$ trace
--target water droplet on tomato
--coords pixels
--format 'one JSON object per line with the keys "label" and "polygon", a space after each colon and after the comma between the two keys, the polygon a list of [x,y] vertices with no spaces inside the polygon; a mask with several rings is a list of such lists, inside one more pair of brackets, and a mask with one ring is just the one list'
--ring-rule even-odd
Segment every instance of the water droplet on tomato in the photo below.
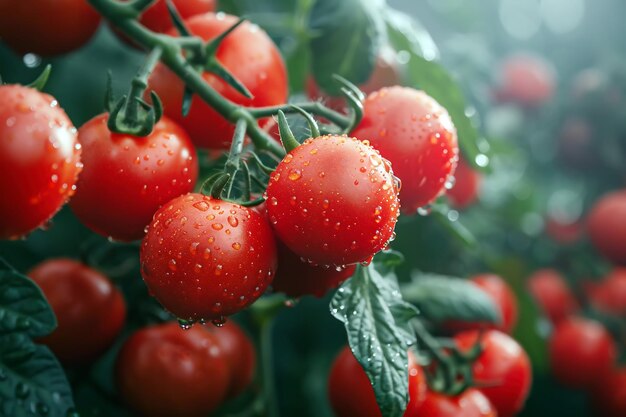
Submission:
{"label": "water droplet on tomato", "polygon": [[302,172],[298,169],[293,169],[289,171],[288,178],[293,181],[299,180],[302,176]]}

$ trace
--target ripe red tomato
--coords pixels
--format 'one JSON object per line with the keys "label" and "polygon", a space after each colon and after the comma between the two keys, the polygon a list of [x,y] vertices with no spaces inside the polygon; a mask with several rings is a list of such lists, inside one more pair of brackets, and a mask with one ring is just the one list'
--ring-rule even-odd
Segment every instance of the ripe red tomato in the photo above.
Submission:
{"label": "ripe red tomato", "polygon": [[499,276],[494,274],[481,274],[471,278],[472,282],[488,294],[500,311],[502,319],[502,323],[499,329],[507,333],[511,333],[517,321],[518,315],[518,306],[516,297],[509,285]]}
{"label": "ripe red tomato", "polygon": [[621,417],[626,416],[626,368],[619,368],[610,374],[599,383],[597,389],[594,390],[592,399],[594,407],[600,416],[605,417]]}
{"label": "ripe red tomato", "polygon": [[[473,366],[473,377],[476,382],[481,382],[488,385],[479,389],[491,402],[497,411],[498,417],[512,417],[522,409],[530,390],[532,374],[530,361],[525,351],[516,341],[506,334],[496,330],[491,330],[484,333],[481,339],[482,353]],[[479,331],[469,331],[455,335],[455,340],[460,349],[469,350],[475,345],[479,337]]]}
{"label": "ripe red tomato", "polygon": [[553,240],[564,245],[567,245],[575,243],[579,241],[583,235],[584,227],[580,221],[568,222],[564,222],[548,216],[545,223],[545,233]]}
{"label": "ripe red tomato", "polygon": [[231,372],[231,379],[228,391],[227,397],[231,398],[236,396],[243,392],[251,383],[253,379],[256,366],[256,353],[253,345],[246,333],[233,321],[229,321],[221,327],[216,327],[208,324],[205,328],[210,332],[213,333],[219,346],[221,347],[226,361]]}
{"label": "ripe red tomato", "polygon": [[542,58],[534,55],[520,53],[506,58],[502,64],[500,78],[500,84],[497,94],[500,99],[506,101],[511,101],[527,107],[535,107],[545,103],[553,97],[556,83],[556,77],[554,69],[549,63]]}
{"label": "ripe red tomato", "polygon": [[527,283],[529,291],[544,313],[552,323],[558,323],[577,312],[580,307],[578,302],[572,293],[565,280],[558,271],[551,269],[542,269],[537,271],[529,278]]}
{"label": "ripe red tomato", "polygon": [[557,326],[549,341],[549,355],[552,372],[555,378],[562,384],[574,388],[591,388],[614,367],[617,355],[615,344],[611,336],[601,324],[592,320],[581,318],[572,318],[563,322]]}
{"label": "ripe red tomato", "polygon": [[300,257],[287,248],[284,244],[278,241],[278,268],[272,286],[275,292],[282,292],[291,297],[300,297],[306,295],[313,295],[318,297],[322,297],[330,290],[336,288],[343,282],[353,275],[356,268],[355,265],[344,267],[331,267],[315,266],[301,260]]}
{"label": "ripe red tomato", "polygon": [[470,388],[454,398],[432,391],[428,391],[424,401],[415,414],[408,415],[405,417],[497,417],[497,413],[495,409],[488,399],[477,389]]}
{"label": "ripe red tomato", "polygon": [[[165,0],[157,0],[145,10],[139,18],[139,22],[151,30],[160,33],[164,33],[172,29],[173,24],[169,14]],[[216,0],[172,0],[173,4],[182,18],[187,19],[193,16],[216,11]]]}
{"label": "ripe red tomato", "polygon": [[50,56],[66,53],[79,48],[89,40],[96,31],[100,22],[100,16],[89,4],[86,0],[44,0],[26,1],[0,0],[0,39],[17,52],[21,54],[32,53],[44,56]]}
{"label": "ripe red tomato", "polygon": [[[383,417],[377,404],[373,388],[365,372],[352,353],[347,345],[341,351],[336,358],[330,371],[328,385],[328,392],[331,405],[337,417]],[[413,354],[409,351],[409,401],[403,417],[410,417],[415,416],[426,395],[427,386],[425,376],[420,366],[416,364]]]}
{"label": "ripe red tomato", "polygon": [[85,165],[78,182],[78,189],[71,203],[72,210],[84,224],[100,234],[124,241],[129,241],[141,238],[144,234],[144,230],[159,207],[173,198],[192,191],[197,178],[198,164],[195,150],[188,136],[176,123],[165,117],[156,124],[152,133],[146,137],[138,137],[110,132],[107,127],[108,114],[102,114],[92,119],[80,128],[78,138],[82,146],[82,160]]}
{"label": "ripe red tomato", "polygon": [[0,238],[17,238],[40,226],[52,217],[75,191],[75,183],[82,166],[80,162],[80,147],[76,138],[76,130],[67,116],[53,97],[33,89],[17,85],[0,85],[0,164],[2,172],[0,176],[0,224]]}
{"label": "ripe red tomato", "polygon": [[446,193],[451,204],[454,208],[463,209],[468,207],[474,203],[478,196],[480,185],[482,181],[482,176],[467,163],[463,158],[460,158],[454,175],[455,180],[453,188],[446,191]]}
{"label": "ripe red tomato", "polygon": [[[247,99],[214,74],[208,73],[203,74],[204,79],[224,97],[233,102],[242,105],[257,107],[283,104],[287,101],[288,93],[287,77],[285,65],[278,49],[264,31],[254,24],[246,22],[224,39],[215,56],[236,78],[246,86],[253,95],[254,99]],[[150,78],[150,87],[158,93],[163,102],[165,113],[180,124],[189,134],[194,143],[199,147],[217,149],[227,149],[231,142],[234,126],[198,97],[194,96],[189,114],[184,118],[181,112],[184,84],[178,77],[163,65],[158,65]],[[186,20],[187,27],[195,35],[210,41],[236,23],[237,18],[229,15],[205,13]]]}
{"label": "ripe red tomato", "polygon": [[446,110],[424,92],[404,87],[389,87],[369,95],[364,103],[364,116],[358,127],[351,134],[362,140],[368,140],[383,156],[391,162],[394,172],[402,181],[400,196],[403,213],[414,214],[417,209],[430,203],[445,191],[445,183],[454,172],[458,157],[458,151],[456,131]]}
{"label": "ripe red tomato", "polygon": [[313,263],[321,265],[345,265],[370,260],[373,255],[385,247],[392,238],[399,211],[399,204],[397,196],[397,186],[388,162],[381,157],[379,153],[367,144],[356,139],[345,136],[323,136],[308,140],[285,156],[271,176],[267,190],[267,208],[270,220],[280,240],[297,255]]}
{"label": "ripe red tomato", "polygon": [[85,364],[95,359],[109,347],[122,329],[126,315],[126,306],[122,294],[111,282],[108,278],[99,272],[80,263],[69,259],[51,259],[36,266],[28,274],[41,288],[57,318],[58,326],[51,334],[41,339],[40,342],[46,344],[65,365]]}
{"label": "ripe red tomato", "polygon": [[604,278],[604,279],[590,294],[591,302],[594,307],[600,311],[618,316],[626,316],[626,268],[621,268],[617,267]]}
{"label": "ripe red tomato", "polygon": [[596,248],[604,257],[613,262],[619,264],[626,264],[626,223],[623,218],[626,218],[626,190],[620,190],[606,195],[597,201],[588,216],[587,223],[589,237]]}
{"label": "ripe red tomato", "polygon": [[272,281],[277,265],[275,241],[270,226],[262,215],[255,211],[227,201],[218,200],[199,194],[191,193],[174,199],[159,209],[150,225],[142,243],[140,257],[143,277],[149,289],[165,308],[181,319],[189,320],[212,319],[218,320],[242,310],[256,300]]}
{"label": "ripe red tomato", "polygon": [[115,368],[118,388],[122,396],[130,407],[142,415],[153,417],[169,417],[173,416],[196,417],[206,416],[218,407],[226,397],[230,382],[230,370],[222,349],[215,335],[199,326],[184,331],[175,323],[165,323],[144,328],[133,334],[125,343],[118,356]]}

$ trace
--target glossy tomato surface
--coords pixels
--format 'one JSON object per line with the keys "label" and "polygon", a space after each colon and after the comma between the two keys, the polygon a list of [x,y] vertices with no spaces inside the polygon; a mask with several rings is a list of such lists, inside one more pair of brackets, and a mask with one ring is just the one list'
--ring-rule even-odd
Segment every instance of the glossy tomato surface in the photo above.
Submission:
{"label": "glossy tomato surface", "polygon": [[417,411],[411,414],[406,414],[405,417],[498,417],[497,412],[491,403],[481,392],[476,389],[470,388],[459,395],[454,397],[450,397],[433,391],[428,391],[422,404]]}
{"label": "glossy tomato surface", "polygon": [[[483,351],[473,366],[474,382],[485,385],[478,389],[486,396],[496,409],[498,417],[511,417],[521,411],[530,391],[532,380],[531,363],[525,351],[513,338],[497,330],[489,330],[482,335],[480,341]],[[455,341],[461,350],[469,350],[477,343],[480,333],[476,331],[462,332],[455,337]]]}
{"label": "glossy tomato surface", "polygon": [[396,182],[389,165],[372,147],[356,139],[343,136],[323,136],[308,140],[285,156],[271,176],[267,190],[267,208],[270,222],[282,242],[300,257],[318,265],[346,265],[370,260],[373,255],[385,247],[393,236],[395,224],[399,213]]}
{"label": "glossy tomato surface", "polygon": [[500,276],[493,274],[482,274],[471,277],[471,281],[481,289],[487,293],[499,309],[502,317],[502,323],[499,329],[507,333],[511,333],[517,323],[518,313],[518,305],[516,296],[511,288]]}
{"label": "glossy tomato surface", "polygon": [[551,269],[542,269],[533,273],[528,279],[527,283],[529,291],[544,313],[552,323],[558,323],[576,313],[580,308],[579,304],[564,278],[558,271]]}
{"label": "glossy tomato surface", "polygon": [[445,191],[445,185],[454,173],[457,164],[458,150],[456,130],[447,111],[432,98],[425,93],[411,88],[397,86],[382,89],[369,95],[364,102],[364,116],[361,122],[352,133],[357,139],[369,141],[373,147],[379,151],[383,157],[390,161],[394,172],[402,182],[402,188],[400,192],[403,213],[413,214],[419,208],[432,202]]}
{"label": "glossy tomato surface", "polygon": [[454,175],[455,180],[452,188],[446,191],[446,193],[451,204],[454,208],[463,209],[469,207],[477,200],[482,179],[481,174],[474,169],[462,158],[460,158]]}
{"label": "glossy tomato surface", "polygon": [[[376,401],[374,391],[366,373],[356,359],[347,345],[341,351],[334,361],[329,375],[328,390],[331,405],[337,417],[383,417]],[[425,376],[421,368],[416,363],[413,354],[409,351],[409,401],[403,417],[417,416],[416,412],[424,400],[427,388]]]}
{"label": "glossy tomato surface", "polygon": [[[248,88],[254,98],[248,99],[239,93],[214,74],[204,73],[203,78],[225,98],[241,105],[259,107],[283,104],[287,101],[288,91],[287,77],[285,65],[278,49],[266,33],[256,25],[246,22],[226,37],[217,51],[216,57],[234,76]],[[195,145],[203,148],[220,149],[227,149],[230,144],[234,130],[234,125],[225,119],[198,97],[194,96],[189,114],[184,118],[181,111],[182,106],[184,85],[180,79],[163,65],[158,65],[150,78],[150,85],[159,95],[163,102],[165,113],[180,124],[189,134]],[[237,17],[223,14],[205,13],[186,20],[186,24],[191,32],[205,40],[213,39],[237,22]]]}
{"label": "glossy tomato surface", "polygon": [[173,121],[164,117],[156,124],[152,133],[144,138],[110,132],[107,127],[108,114],[102,114],[92,119],[80,128],[78,138],[82,146],[83,171],[79,179],[77,192],[71,203],[72,210],[84,224],[100,234],[118,240],[129,241],[141,238],[144,234],[144,230],[159,207],[173,198],[191,192],[197,179],[198,163],[195,150],[187,134]]}
{"label": "glossy tomato surface", "polygon": [[597,201],[589,214],[587,221],[587,226],[590,239],[600,254],[612,262],[619,264],[626,265],[626,221],[623,220],[626,218],[626,190],[621,190],[606,195]]}
{"label": "glossy tomato surface", "polygon": [[255,211],[230,202],[215,199],[199,194],[192,193],[173,199],[157,211],[142,242],[140,258],[143,278],[151,292],[164,307],[179,318],[188,320],[211,319],[219,320],[246,308],[260,296],[272,281],[277,265],[275,241],[270,227],[265,218]]}
{"label": "glossy tomato surface", "polygon": [[80,160],[80,146],[77,141],[76,130],[67,116],[53,97],[30,88],[16,85],[2,85],[0,89],[0,164],[1,168],[0,185],[0,239],[21,237],[49,220],[75,191],[75,184],[82,167]]}
{"label": "glossy tomato surface", "polygon": [[120,352],[115,365],[118,389],[127,404],[141,416],[152,417],[204,417],[213,411],[225,400],[230,382],[230,371],[222,349],[213,334],[198,326],[183,331],[177,323],[165,323],[144,328],[134,333],[125,343]]}
{"label": "glossy tomato surface", "polygon": [[39,340],[52,350],[62,363],[69,365],[79,365],[87,363],[95,359],[109,347],[120,332],[125,323],[126,305],[121,293],[106,276],[95,270],[74,260],[61,258],[48,260],[36,266],[28,274],[41,289],[49,302],[57,319],[58,326],[50,335]]}
{"label": "glossy tomato surface", "polygon": [[598,322],[592,320],[580,318],[571,318],[560,323],[556,328],[549,341],[549,355],[552,372],[555,378],[563,385],[574,388],[591,388],[601,380],[615,365],[617,354],[616,345],[608,331]]}
{"label": "glossy tomato surface", "polygon": [[100,15],[89,4],[87,0],[34,0],[30,1],[0,0],[0,40],[8,45],[18,53],[22,54],[31,53],[44,56],[51,56],[70,52],[80,47],[88,41],[96,31],[100,22]]}

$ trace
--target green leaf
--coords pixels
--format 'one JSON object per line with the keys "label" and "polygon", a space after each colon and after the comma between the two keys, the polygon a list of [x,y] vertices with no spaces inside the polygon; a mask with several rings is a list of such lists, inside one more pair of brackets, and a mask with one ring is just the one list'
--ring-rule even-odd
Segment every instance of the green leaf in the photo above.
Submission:
{"label": "green leaf", "polygon": [[36,284],[27,277],[13,270],[3,269],[0,273],[0,335],[12,332],[23,332],[32,337],[39,337],[44,336],[52,332],[56,326],[56,319],[42,292]]}
{"label": "green leaf", "polygon": [[419,274],[414,275],[413,281],[402,286],[401,291],[405,299],[417,307],[425,318],[437,323],[453,320],[476,322],[500,323],[501,319],[499,310],[490,297],[482,290],[467,280],[447,276],[432,274]]}
{"label": "green leaf", "polygon": [[408,14],[392,9],[387,9],[385,16],[386,27],[389,41],[395,50],[400,51],[406,51],[431,60],[439,57],[439,51],[434,41],[426,29],[416,20]]}
{"label": "green leaf", "polygon": [[74,407],[71,390],[63,370],[57,360],[47,347],[34,344],[30,338],[24,333],[12,333],[0,337],[0,415],[16,417],[30,417],[38,415],[52,417],[66,417],[68,411]]}
{"label": "green leaf", "polygon": [[384,0],[317,0],[309,17],[309,28],[312,37],[310,43],[312,55],[311,59],[313,75],[317,84],[328,93],[335,95],[340,94],[340,87],[333,79],[333,74],[338,74],[356,84],[360,84],[366,82],[372,73],[384,29],[384,23],[381,18],[384,5]]}
{"label": "green leaf", "polygon": [[352,351],[371,381],[382,415],[391,417],[402,416],[408,402],[408,361],[407,350],[409,346],[415,343],[415,337],[409,321],[418,315],[418,310],[402,300],[395,275],[391,272],[382,276],[372,264],[367,267],[358,266],[355,275],[338,289],[330,303],[332,316],[344,323]]}

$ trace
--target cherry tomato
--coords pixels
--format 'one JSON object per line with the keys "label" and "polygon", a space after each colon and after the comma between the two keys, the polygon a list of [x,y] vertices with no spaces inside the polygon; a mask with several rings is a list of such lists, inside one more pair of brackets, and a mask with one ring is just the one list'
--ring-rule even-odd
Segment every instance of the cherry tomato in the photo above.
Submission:
{"label": "cherry tomato", "polygon": [[[217,51],[216,57],[238,80],[244,84],[253,95],[254,99],[247,99],[214,74],[204,73],[203,78],[222,96],[237,104],[255,107],[278,105],[286,102],[288,95],[287,75],[285,65],[279,51],[265,32],[252,23],[246,22],[225,38]],[[225,119],[198,97],[194,96],[189,114],[184,118],[181,113],[184,85],[178,77],[163,65],[158,65],[150,78],[150,87],[158,93],[163,102],[165,113],[180,124],[189,134],[196,146],[217,149],[226,149],[230,145],[235,126]],[[207,13],[186,20],[186,25],[193,34],[205,40],[211,40],[235,24],[238,18],[230,15]],[[171,30],[169,34],[176,35]]]}
{"label": "cherry tomato", "polygon": [[43,338],[39,342],[46,344],[65,365],[85,364],[95,359],[110,346],[121,330],[125,322],[126,306],[122,294],[111,282],[108,278],[99,272],[80,263],[69,259],[51,259],[36,266],[28,274],[41,288],[57,318],[58,326],[50,335]]}
{"label": "cherry tomato", "polygon": [[256,355],[254,347],[246,333],[233,321],[229,321],[219,328],[208,324],[205,328],[210,332],[213,333],[219,346],[221,347],[231,372],[231,379],[228,392],[227,397],[231,398],[236,396],[243,392],[251,383],[253,379],[256,365]]}
{"label": "cherry tomato", "polygon": [[589,237],[596,248],[604,257],[613,262],[619,264],[626,264],[626,223],[623,218],[626,218],[626,190],[620,190],[606,195],[597,201],[588,216],[587,223]]}
{"label": "cherry tomato", "polygon": [[415,414],[408,415],[405,417],[497,417],[497,412],[488,399],[477,389],[470,388],[454,398],[432,391],[428,391],[424,401]]}
{"label": "cherry tomato", "polygon": [[529,291],[544,313],[552,323],[558,323],[577,312],[580,308],[579,304],[567,284],[565,280],[558,271],[551,269],[543,269],[536,271],[527,281]]}
{"label": "cherry tomato", "polygon": [[392,238],[399,211],[396,183],[389,165],[378,152],[364,142],[344,136],[324,136],[308,140],[285,156],[271,176],[267,190],[267,208],[270,220],[280,240],[297,255],[315,264],[340,266],[370,260],[373,255],[385,247]]}
{"label": "cherry tomato", "polygon": [[176,323],[165,323],[144,328],[133,334],[125,343],[120,352],[115,366],[117,383],[119,391],[129,406],[143,416],[156,417],[205,417],[218,407],[226,397],[230,382],[229,364],[215,335],[199,326],[184,331]]}
{"label": "cherry tomato", "polygon": [[358,127],[351,134],[361,140],[368,140],[383,156],[391,162],[394,172],[402,181],[400,199],[404,213],[414,214],[417,209],[430,203],[445,191],[445,183],[453,174],[458,160],[458,151],[456,131],[446,110],[424,92],[404,87],[391,87],[382,89],[368,96],[364,103],[364,116]]}
{"label": "cherry tomato", "polygon": [[[328,392],[331,405],[337,417],[383,417],[377,404],[373,388],[365,372],[354,356],[349,347],[345,346],[336,358],[333,364],[329,375]],[[403,417],[417,416],[416,412],[425,398],[427,386],[425,376],[420,366],[416,364],[413,354],[409,351],[409,401]]]}
{"label": "cherry tomato", "polygon": [[592,388],[605,375],[611,370],[615,363],[617,354],[615,343],[606,329],[598,322],[582,318],[571,318],[560,323],[556,328],[549,341],[549,355],[552,372],[554,376],[561,384],[574,388]]}
{"label": "cherry tomato", "polygon": [[626,367],[615,370],[601,381],[598,385],[597,389],[595,389],[592,397],[594,408],[598,411],[598,415],[604,417],[621,417],[626,416]]}
{"label": "cherry tomato", "polygon": [[573,244],[579,241],[583,235],[584,231],[584,226],[580,221],[566,222],[556,219],[552,217],[548,217],[545,223],[545,232],[551,239],[558,243],[565,245]]}
{"label": "cherry tomato", "polygon": [[100,16],[89,4],[86,0],[40,0],[26,1],[0,0],[0,39],[17,52],[22,54],[33,53],[44,56],[51,56],[67,53],[79,48],[87,42],[97,30],[100,22]]}
{"label": "cherry tomato", "polygon": [[102,114],[92,119],[80,128],[78,139],[82,146],[82,160],[85,166],[78,182],[78,189],[71,203],[72,210],[84,224],[100,234],[124,241],[129,241],[141,238],[144,234],[144,230],[159,207],[173,198],[191,191],[195,185],[198,170],[196,152],[188,136],[176,123],[165,117],[156,124],[152,133],[146,137],[138,137],[110,132],[107,127],[108,114]]}
{"label": "cherry tomato", "polygon": [[616,268],[606,276],[604,280],[590,293],[591,302],[594,307],[600,311],[618,316],[626,316],[626,268]]}
{"label": "cherry tomato", "polygon": [[480,173],[475,170],[462,158],[460,158],[454,175],[455,181],[453,186],[454,187],[446,191],[446,193],[451,204],[454,208],[463,209],[468,207],[474,203],[478,197],[479,190],[482,179]]}
{"label": "cherry tomato", "polygon": [[500,311],[502,319],[502,324],[499,329],[507,333],[511,333],[517,321],[518,315],[518,306],[516,297],[509,285],[499,276],[494,274],[481,274],[471,278],[472,282],[488,294]]}
{"label": "cherry tomato", "polygon": [[353,265],[345,267],[325,267],[312,265],[301,260],[299,256],[294,253],[283,244],[278,242],[278,267],[276,275],[272,284],[273,289],[277,292],[282,292],[291,297],[300,297],[306,295],[313,295],[318,297],[322,297],[330,290],[336,288],[355,273],[356,266]]}
{"label": "cherry tomato", "polygon": [[270,226],[262,215],[255,211],[230,202],[213,199],[203,195],[191,193],[174,199],[157,211],[142,244],[140,256],[143,277],[149,289],[165,308],[181,319],[190,320],[211,319],[220,320],[245,308],[257,299],[272,281],[277,265],[275,241]]}
{"label": "cherry tomato", "polygon": [[[173,24],[167,8],[166,0],[157,0],[144,11],[138,21],[151,30],[160,33],[164,33],[173,28]],[[172,2],[178,12],[183,19],[186,19],[197,15],[216,11],[216,0],[172,0]]]}
{"label": "cherry tomato", "polygon": [[500,78],[500,85],[497,94],[500,99],[504,101],[511,101],[527,107],[535,107],[545,103],[553,97],[556,83],[556,77],[554,69],[547,61],[540,57],[528,54],[516,54],[505,59],[502,64]]}
{"label": "cherry tomato", "polygon": [[[483,334],[480,342],[483,349],[482,353],[473,366],[473,377],[476,382],[481,382],[488,385],[479,389],[491,402],[497,411],[498,417],[512,417],[522,409],[530,390],[532,374],[530,361],[525,351],[516,341],[506,334],[496,330],[490,330]],[[460,349],[469,350],[476,344],[480,335],[479,331],[469,331],[455,335],[455,340]]]}
{"label": "cherry tomato", "polygon": [[53,97],[33,89],[16,85],[0,85],[0,164],[2,172],[0,176],[0,224],[0,238],[17,238],[42,225],[52,217],[75,191],[75,183],[82,166],[80,162],[80,147],[76,138],[76,131],[68,117]]}

